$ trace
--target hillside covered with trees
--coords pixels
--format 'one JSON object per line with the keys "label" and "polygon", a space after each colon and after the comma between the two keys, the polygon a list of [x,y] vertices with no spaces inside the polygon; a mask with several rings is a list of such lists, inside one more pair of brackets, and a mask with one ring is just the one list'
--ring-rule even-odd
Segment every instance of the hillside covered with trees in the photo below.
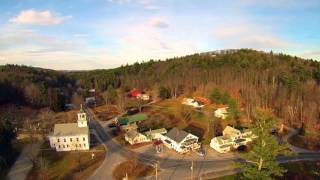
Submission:
{"label": "hillside covered with trees", "polygon": [[286,124],[299,127],[303,124],[309,129],[320,129],[320,63],[313,60],[307,60],[282,54],[267,53],[253,50],[244,49],[228,53],[205,53],[173,58],[162,61],[151,61],[122,66],[118,68],[107,70],[79,71],[75,72],[60,72],[20,66],[7,65],[0,68],[0,88],[1,94],[0,103],[15,102],[22,102],[37,107],[53,104],[51,99],[60,99],[52,95],[52,91],[58,91],[68,102],[75,91],[80,88],[84,90],[95,88],[99,93],[111,88],[127,91],[133,88],[155,92],[153,96],[163,94],[165,98],[182,96],[190,96],[199,95],[216,100],[226,92],[234,98],[245,118],[249,120],[253,117],[256,108],[270,108]]}

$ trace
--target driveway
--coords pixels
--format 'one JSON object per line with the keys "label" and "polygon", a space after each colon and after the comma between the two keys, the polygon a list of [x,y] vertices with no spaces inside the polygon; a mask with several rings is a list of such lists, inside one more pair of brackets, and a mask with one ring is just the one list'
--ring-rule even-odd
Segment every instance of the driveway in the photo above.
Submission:
{"label": "driveway", "polygon": [[281,139],[285,142],[286,142],[291,150],[296,153],[320,153],[320,151],[312,151],[298,147],[293,145],[288,142],[289,139],[294,136],[298,134],[300,130],[289,127],[286,126],[285,128],[290,132]]}

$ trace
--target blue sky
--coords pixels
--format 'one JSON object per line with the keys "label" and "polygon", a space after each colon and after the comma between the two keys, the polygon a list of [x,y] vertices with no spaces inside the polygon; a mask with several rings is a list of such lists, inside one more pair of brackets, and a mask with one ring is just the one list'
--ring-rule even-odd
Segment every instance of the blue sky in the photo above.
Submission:
{"label": "blue sky", "polygon": [[137,61],[146,61],[150,59],[162,59],[218,49],[235,48],[250,48],[268,51],[282,52],[293,55],[320,60],[320,0],[270,0],[266,1],[258,0],[227,0],[223,1],[213,0],[79,0],[75,1],[71,0],[0,0],[0,64],[22,64],[61,70],[68,70],[112,68],[125,64],[131,64]]}

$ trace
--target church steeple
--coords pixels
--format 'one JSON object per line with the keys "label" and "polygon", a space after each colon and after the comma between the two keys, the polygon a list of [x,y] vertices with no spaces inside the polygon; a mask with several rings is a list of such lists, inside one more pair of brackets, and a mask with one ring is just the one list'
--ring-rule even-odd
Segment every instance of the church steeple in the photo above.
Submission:
{"label": "church steeple", "polygon": [[82,105],[81,103],[80,111],[78,113],[78,118],[77,123],[78,121],[78,127],[87,127],[87,116],[84,110],[83,109]]}

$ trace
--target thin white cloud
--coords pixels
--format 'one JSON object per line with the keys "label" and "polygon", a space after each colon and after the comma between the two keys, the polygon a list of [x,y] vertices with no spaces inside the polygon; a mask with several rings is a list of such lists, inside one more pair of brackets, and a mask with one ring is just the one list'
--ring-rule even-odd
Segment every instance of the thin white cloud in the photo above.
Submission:
{"label": "thin white cloud", "polygon": [[18,15],[10,19],[9,22],[13,23],[22,24],[29,24],[48,25],[54,25],[59,24],[66,20],[67,19],[71,17],[69,16],[67,16],[65,17],[57,15],[52,12],[48,10],[42,11],[37,11],[33,9],[28,9],[30,10],[25,10],[21,11]]}
{"label": "thin white cloud", "polygon": [[317,59],[315,60],[320,60],[320,49],[316,49],[318,50],[314,50],[306,51],[298,55],[306,58]]}
{"label": "thin white cloud", "polygon": [[111,2],[116,3],[121,5],[124,4],[135,3],[141,5],[144,9],[151,10],[156,10],[160,8],[156,5],[155,0],[109,0],[109,2]]}
{"label": "thin white cloud", "polygon": [[232,25],[219,25],[215,28],[213,33],[214,39],[227,47],[231,48],[244,48],[265,49],[282,49],[291,47],[294,43],[289,42],[275,35],[269,27],[258,25],[251,23],[245,23],[235,23]]}
{"label": "thin white cloud", "polygon": [[169,26],[169,25],[164,18],[160,17],[151,17],[153,18],[149,19],[149,23],[152,27],[159,28],[168,28]]}

